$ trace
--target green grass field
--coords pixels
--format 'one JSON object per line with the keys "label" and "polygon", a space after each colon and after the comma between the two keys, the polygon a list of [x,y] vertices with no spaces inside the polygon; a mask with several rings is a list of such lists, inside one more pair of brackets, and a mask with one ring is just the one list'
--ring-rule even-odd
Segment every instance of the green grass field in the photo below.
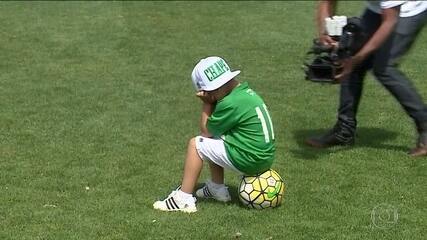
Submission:
{"label": "green grass field", "polygon": [[[358,135],[355,147],[314,150],[303,146],[303,138],[327,130],[335,121],[339,90],[337,86],[313,84],[304,80],[301,63],[315,33],[314,20],[315,2],[308,1],[258,2],[0,2],[0,150],[0,239],[302,239],[424,239],[427,235],[427,158],[409,158],[405,152],[415,145],[416,133],[413,124],[390,94],[371,77],[366,78],[364,95],[360,106]],[[209,55],[223,56],[234,69],[242,70],[239,80],[248,81],[269,105],[276,131],[277,157],[273,167],[286,181],[287,189],[283,205],[279,208],[260,211],[247,209],[240,205],[236,194],[239,178],[227,171],[226,180],[233,192],[233,203],[223,204],[212,201],[198,201],[198,213],[192,214],[158,212],[152,209],[152,202],[165,197],[180,183],[187,142],[192,137],[197,135],[200,104],[192,88],[190,74],[198,60]],[[427,33],[425,28],[413,49],[401,66],[427,100],[426,64],[427,60]],[[346,2],[340,5],[340,13],[351,16],[358,15],[363,7],[363,2]],[[199,183],[209,177],[205,168]]]}

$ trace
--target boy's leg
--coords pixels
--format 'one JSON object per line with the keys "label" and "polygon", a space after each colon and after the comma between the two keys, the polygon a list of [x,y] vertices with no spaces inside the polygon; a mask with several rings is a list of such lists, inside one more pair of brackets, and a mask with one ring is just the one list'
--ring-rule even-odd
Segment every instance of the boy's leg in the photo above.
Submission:
{"label": "boy's leg", "polygon": [[198,153],[197,154],[196,143],[196,138],[192,138],[189,142],[187,150],[187,154],[184,167],[184,172],[182,181],[181,190],[182,191],[189,194],[192,194],[193,192],[203,166],[203,162]]}
{"label": "boy's leg", "polygon": [[209,162],[209,166],[211,175],[211,179],[213,183],[220,184],[224,184],[224,168],[210,161]]}
{"label": "boy's leg", "polygon": [[204,186],[196,191],[196,196],[202,198],[213,198],[219,201],[226,202],[231,200],[231,198],[228,189],[224,184],[224,169],[227,168],[236,171],[240,173],[232,164],[227,154],[224,143],[223,139],[205,138],[200,136],[196,138],[196,148],[199,155],[203,160],[208,162],[210,168],[211,176],[211,180],[207,180]]}
{"label": "boy's leg", "polygon": [[203,164],[202,160],[198,154],[196,147],[195,138],[192,138],[189,142],[187,149],[187,154],[184,167],[184,171],[181,189],[178,189],[172,192],[168,197],[161,201],[156,201],[153,205],[154,208],[159,210],[166,211],[171,211],[196,212],[195,199],[192,194],[196,183],[201,171]]}

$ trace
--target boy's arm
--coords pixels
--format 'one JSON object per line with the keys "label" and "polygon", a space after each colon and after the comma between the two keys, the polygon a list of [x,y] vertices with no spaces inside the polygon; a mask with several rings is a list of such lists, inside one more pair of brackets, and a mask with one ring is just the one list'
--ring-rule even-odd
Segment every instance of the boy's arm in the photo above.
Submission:
{"label": "boy's arm", "polygon": [[203,101],[202,108],[202,112],[201,116],[200,125],[201,135],[204,137],[210,137],[214,136],[210,133],[209,132],[207,128],[207,121],[209,117],[212,113],[214,109],[215,105],[215,104],[204,102]]}

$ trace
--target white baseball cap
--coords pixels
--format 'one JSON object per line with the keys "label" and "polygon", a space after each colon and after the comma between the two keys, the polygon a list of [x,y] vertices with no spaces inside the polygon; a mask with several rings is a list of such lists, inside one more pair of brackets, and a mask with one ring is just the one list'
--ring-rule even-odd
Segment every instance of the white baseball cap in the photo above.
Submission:
{"label": "white baseball cap", "polygon": [[231,71],[229,65],[221,58],[216,56],[213,56],[202,59],[197,63],[192,72],[192,79],[194,87],[197,91],[212,91],[219,88],[239,74],[240,72],[239,70]]}

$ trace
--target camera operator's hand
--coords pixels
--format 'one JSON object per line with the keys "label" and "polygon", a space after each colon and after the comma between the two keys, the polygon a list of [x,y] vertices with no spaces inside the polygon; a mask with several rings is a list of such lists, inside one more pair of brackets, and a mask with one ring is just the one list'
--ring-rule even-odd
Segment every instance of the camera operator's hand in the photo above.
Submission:
{"label": "camera operator's hand", "polygon": [[337,47],[338,43],[338,42],[333,39],[332,38],[332,37],[326,34],[321,34],[319,38],[319,42],[324,46],[329,47],[335,47],[333,48]]}
{"label": "camera operator's hand", "polygon": [[339,73],[336,76],[335,74],[335,79],[339,82],[341,82],[346,79],[353,70],[354,66],[352,59],[353,58],[349,58],[345,59],[340,62],[339,69],[341,69]]}
{"label": "camera operator's hand", "polygon": [[342,70],[336,75],[335,74],[335,79],[339,82],[344,81],[351,73],[354,69],[363,59],[364,58],[357,56],[359,55],[355,55],[355,56],[348,58],[345,59],[340,62],[340,67],[338,67]]}

